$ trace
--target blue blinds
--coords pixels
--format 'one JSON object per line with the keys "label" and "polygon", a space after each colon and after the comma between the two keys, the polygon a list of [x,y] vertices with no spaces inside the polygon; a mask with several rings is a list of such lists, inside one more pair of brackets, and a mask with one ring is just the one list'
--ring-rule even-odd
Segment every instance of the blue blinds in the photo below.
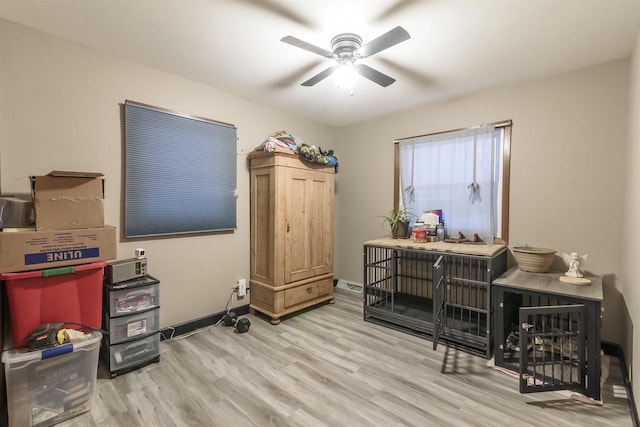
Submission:
{"label": "blue blinds", "polygon": [[235,126],[213,121],[173,113],[130,101],[125,102],[125,236],[129,238],[232,230],[236,228],[236,152],[237,130]]}

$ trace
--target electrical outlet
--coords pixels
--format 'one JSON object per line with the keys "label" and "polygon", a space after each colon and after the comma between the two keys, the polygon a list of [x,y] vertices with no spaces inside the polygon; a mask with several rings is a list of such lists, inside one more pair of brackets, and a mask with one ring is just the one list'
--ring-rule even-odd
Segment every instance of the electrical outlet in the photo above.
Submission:
{"label": "electrical outlet", "polygon": [[239,279],[237,283],[238,296],[245,296],[246,294],[246,279]]}

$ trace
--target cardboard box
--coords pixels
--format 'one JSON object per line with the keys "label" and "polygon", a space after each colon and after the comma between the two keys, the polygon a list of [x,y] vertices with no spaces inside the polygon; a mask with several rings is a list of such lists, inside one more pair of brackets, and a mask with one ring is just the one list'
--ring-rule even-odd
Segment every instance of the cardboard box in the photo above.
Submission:
{"label": "cardboard box", "polygon": [[88,263],[117,259],[116,228],[112,226],[107,227],[70,230],[42,231],[31,230],[27,231],[0,232],[0,273],[24,271]]}
{"label": "cardboard box", "polygon": [[54,171],[45,176],[31,176],[33,202],[34,206],[36,227],[38,231],[63,230],[104,227],[104,182],[101,173]]}

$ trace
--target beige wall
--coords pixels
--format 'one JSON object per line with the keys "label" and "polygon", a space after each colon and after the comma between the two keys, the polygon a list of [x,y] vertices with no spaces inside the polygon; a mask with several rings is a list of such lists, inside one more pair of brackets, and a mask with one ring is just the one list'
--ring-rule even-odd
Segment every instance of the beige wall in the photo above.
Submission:
{"label": "beige wall", "polygon": [[340,129],[336,145],[341,167],[337,187],[336,277],[362,284],[362,242],[388,233],[377,216],[388,212],[392,206],[393,139],[509,119],[513,120],[510,208],[510,241],[555,248],[561,253],[574,251],[589,255],[586,270],[604,276],[605,298],[604,339],[620,343],[620,294],[622,218],[624,173],[624,150],[627,132],[627,105],[628,61],[623,60],[592,68],[522,84],[501,87],[445,103],[425,107]]}
{"label": "beige wall", "polygon": [[[629,133],[626,155],[625,197],[623,231],[623,250],[622,254],[623,270],[623,292],[625,304],[623,312],[627,320],[624,324],[625,328],[622,343],[624,350],[627,364],[634,366],[636,371],[640,369],[640,352],[637,345],[640,341],[640,276],[638,272],[638,261],[640,257],[640,221],[640,102],[640,31],[639,31],[631,61],[630,70],[629,107],[628,113],[629,123],[628,129]],[[640,407],[640,374],[633,374],[630,368],[632,379],[632,387],[635,391],[636,407]]]}
{"label": "beige wall", "polygon": [[[108,224],[120,226],[121,198],[121,141],[119,104],[129,99],[185,113],[233,123],[238,127],[237,230],[234,234],[210,235],[118,243],[118,258],[130,258],[138,246],[148,250],[149,271],[161,281],[161,325],[165,327],[223,311],[236,279],[249,276],[249,175],[245,155],[273,132],[282,128],[310,141],[320,141],[329,146],[333,135],[331,128],[268,108],[198,83],[139,65],[5,21],[0,20],[0,151],[1,191],[5,194],[29,192],[27,176],[34,174],[45,174],[52,170],[100,171],[106,175],[105,217]],[[249,297],[233,302],[233,306],[248,304]]]}

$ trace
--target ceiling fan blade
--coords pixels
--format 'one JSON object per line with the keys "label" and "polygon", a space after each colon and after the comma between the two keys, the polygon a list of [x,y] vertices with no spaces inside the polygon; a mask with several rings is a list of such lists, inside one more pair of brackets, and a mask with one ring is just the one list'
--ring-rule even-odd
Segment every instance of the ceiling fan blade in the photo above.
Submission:
{"label": "ceiling fan blade", "polygon": [[319,66],[325,59],[317,58],[312,61],[308,64],[298,69],[292,71],[278,80],[274,81],[270,84],[270,87],[276,89],[287,88],[297,84]]}
{"label": "ceiling fan blade", "polygon": [[391,71],[395,74],[402,74],[404,82],[404,77],[413,82],[413,83],[422,87],[429,87],[435,84],[434,79],[430,77],[421,70],[421,71],[416,70],[402,65],[394,61],[390,60],[386,58],[379,58],[378,61],[383,64]]}
{"label": "ceiling fan blade", "polygon": [[357,53],[362,59],[373,55],[381,51],[400,43],[409,39],[410,37],[409,33],[403,28],[399,26],[368,42],[359,49]]}
{"label": "ceiling fan blade", "polygon": [[309,79],[301,84],[303,86],[312,86],[331,75],[335,70],[338,66],[334,66],[328,68]]}
{"label": "ceiling fan blade", "polygon": [[417,5],[422,3],[426,0],[400,0],[395,2],[388,8],[382,12],[376,17],[375,21],[381,22],[392,17],[397,14],[404,11],[409,8],[409,6]]}
{"label": "ceiling fan blade", "polygon": [[385,88],[395,82],[395,79],[370,67],[363,64],[357,64],[356,68],[359,74]]}
{"label": "ceiling fan blade", "polygon": [[309,43],[292,36],[286,36],[281,39],[282,43],[283,42],[291,45],[311,52],[328,58],[332,58],[333,54],[332,52]]}
{"label": "ceiling fan blade", "polygon": [[253,7],[259,7],[269,12],[307,27],[315,27],[312,22],[296,12],[292,9],[280,3],[277,3],[272,0],[240,0],[243,2],[248,4]]}

